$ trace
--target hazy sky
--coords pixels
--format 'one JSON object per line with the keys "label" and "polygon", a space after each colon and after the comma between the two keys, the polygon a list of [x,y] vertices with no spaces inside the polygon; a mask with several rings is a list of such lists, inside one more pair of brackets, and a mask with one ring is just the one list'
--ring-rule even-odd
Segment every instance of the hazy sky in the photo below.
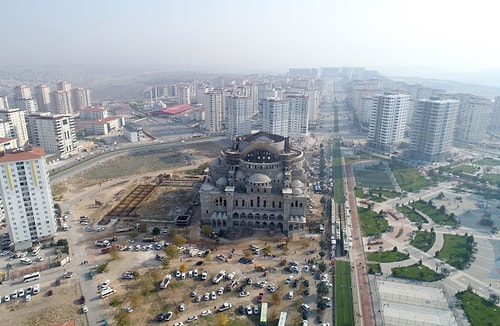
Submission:
{"label": "hazy sky", "polygon": [[45,0],[3,0],[1,5],[0,34],[0,66],[31,64],[158,64],[215,71],[287,71],[289,67],[362,66],[369,68],[392,67],[408,67],[437,68],[443,71],[463,72],[500,67],[500,49],[497,1],[399,0],[243,0],[92,0],[78,1]]}

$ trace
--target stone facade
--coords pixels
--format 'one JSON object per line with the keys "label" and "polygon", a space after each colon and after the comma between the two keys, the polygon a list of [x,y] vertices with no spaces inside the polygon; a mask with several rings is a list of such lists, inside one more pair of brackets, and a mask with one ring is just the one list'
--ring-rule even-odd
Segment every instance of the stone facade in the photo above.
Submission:
{"label": "stone facade", "polygon": [[232,147],[222,150],[219,157],[210,163],[209,174],[200,189],[201,219],[203,224],[210,224],[213,230],[247,228],[258,230],[268,230],[290,234],[304,231],[306,226],[306,217],[309,199],[306,193],[306,176],[304,168],[305,157],[301,151],[290,147],[289,139],[281,136],[262,132],[236,137]]}

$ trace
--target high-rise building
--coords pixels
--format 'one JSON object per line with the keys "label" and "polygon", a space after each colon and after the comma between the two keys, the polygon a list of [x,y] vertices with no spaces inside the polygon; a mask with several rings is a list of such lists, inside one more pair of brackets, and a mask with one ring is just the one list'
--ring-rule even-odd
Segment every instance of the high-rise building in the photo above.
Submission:
{"label": "high-rise building", "polygon": [[386,92],[383,94],[374,95],[373,104],[370,121],[367,146],[372,149],[383,152],[390,152],[403,140],[406,126],[410,96],[398,93]]}
{"label": "high-rise building", "polygon": [[492,110],[490,118],[489,129],[490,130],[494,132],[496,132],[500,131],[500,97],[495,97],[495,100],[492,106]]}
{"label": "high-rise building", "polygon": [[31,90],[28,86],[23,85],[21,86],[16,86],[14,89],[14,98],[16,107],[17,107],[23,110],[28,114],[38,111],[36,100],[32,97]]}
{"label": "high-rise building", "polygon": [[36,113],[27,116],[28,126],[28,130],[30,137],[31,145],[43,147],[47,153],[54,154],[59,154],[62,156],[66,156],[75,149],[76,141],[76,133],[74,120],[71,115],[54,115],[50,113]]}
{"label": "high-rise building", "polygon": [[177,103],[180,104],[190,104],[191,102],[191,89],[189,85],[178,85],[180,86],[176,86],[176,91]]}
{"label": "high-rise building", "polygon": [[459,105],[459,101],[450,99],[442,100],[436,97],[431,97],[429,100],[417,100],[413,117],[414,122],[411,134],[411,158],[419,161],[431,163],[446,160],[449,156],[453,141],[454,131]]}
{"label": "high-rise building", "polygon": [[309,124],[309,105],[310,101],[308,96],[304,95],[290,95],[286,97],[289,104],[289,117],[288,121],[289,127],[289,136],[292,140],[299,141],[305,139],[309,134],[308,126]]}
{"label": "high-rise building", "polygon": [[212,132],[221,132],[223,125],[223,110],[222,91],[220,89],[214,90],[206,92],[202,98],[205,110],[205,127],[207,131]]}
{"label": "high-rise building", "polygon": [[237,136],[246,135],[251,133],[251,127],[252,109],[250,104],[251,100],[248,96],[231,95],[226,98],[227,117],[228,125],[227,131],[227,135],[230,139],[234,139]]}
{"label": "high-rise building", "polygon": [[31,248],[33,243],[54,235],[56,227],[52,197],[48,174],[46,169],[45,152],[43,148],[35,147],[22,149],[8,150],[0,154],[0,197],[3,204],[5,216],[9,225],[10,238],[13,242],[17,251]]}
{"label": "high-rise building", "polygon": [[9,109],[9,105],[7,96],[0,96],[0,110],[5,110]]}
{"label": "high-rise building", "polygon": [[62,81],[57,83],[57,90],[60,91],[65,91],[69,92],[71,89],[71,85],[69,82],[65,81]]}
{"label": "high-rise building", "polygon": [[16,138],[18,146],[25,146],[29,141],[28,135],[25,118],[25,111],[19,108],[14,109],[0,110],[0,119],[7,121],[10,125],[11,135],[10,133],[9,138]]}
{"label": "high-rise building", "polygon": [[62,90],[58,90],[50,93],[51,108],[51,112],[55,114],[72,114],[73,110],[71,98],[71,92]]}
{"label": "high-rise building", "polygon": [[487,127],[489,122],[489,118],[491,111],[491,102],[489,99],[473,96],[463,99],[460,103],[457,124],[458,127],[455,134],[456,139],[462,142],[473,144],[480,144],[484,139]]}
{"label": "high-rise building", "polygon": [[262,101],[262,131],[272,134],[281,135],[279,136],[288,137],[289,135],[289,130],[290,116],[289,109],[290,105],[288,101],[283,100],[279,98],[268,98]]}
{"label": "high-rise building", "polygon": [[35,87],[35,93],[37,102],[38,110],[38,111],[43,112],[51,112],[50,93],[50,87],[46,85],[39,85]]}
{"label": "high-rise building", "polygon": [[90,95],[90,90],[85,88],[75,88],[71,90],[71,94],[72,108],[73,112],[78,112],[78,111],[83,109],[83,108],[91,106]]}

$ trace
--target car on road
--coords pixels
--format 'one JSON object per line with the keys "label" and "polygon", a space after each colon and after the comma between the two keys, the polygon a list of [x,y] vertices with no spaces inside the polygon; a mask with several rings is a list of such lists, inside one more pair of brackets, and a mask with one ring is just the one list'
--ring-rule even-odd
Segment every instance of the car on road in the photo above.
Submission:
{"label": "car on road", "polygon": [[201,312],[200,315],[202,317],[203,317],[207,316],[211,314],[211,310],[205,310]]}
{"label": "car on road", "polygon": [[192,322],[197,320],[199,318],[195,315],[188,317],[186,321],[188,323]]}
{"label": "car on road", "polygon": [[244,292],[240,292],[239,295],[241,297],[246,297],[250,295],[251,294],[247,291],[242,291]]}

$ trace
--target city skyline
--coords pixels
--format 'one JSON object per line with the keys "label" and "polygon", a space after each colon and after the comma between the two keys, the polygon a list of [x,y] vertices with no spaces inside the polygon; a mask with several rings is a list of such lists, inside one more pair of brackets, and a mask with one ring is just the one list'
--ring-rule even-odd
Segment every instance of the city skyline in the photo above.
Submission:
{"label": "city skyline", "polygon": [[494,40],[495,4],[488,1],[478,1],[473,4],[447,1],[434,2],[364,1],[347,2],[335,1],[254,1],[248,5],[226,1],[150,1],[145,4],[137,1],[87,1],[84,6],[78,3],[54,0],[48,8],[46,3],[34,1],[5,3],[2,36],[4,50],[0,55],[0,66],[41,64],[82,65],[86,64],[133,65],[147,64],[167,65],[176,70],[188,70],[246,72],[283,72],[293,67],[363,66],[387,73],[419,74],[423,76],[451,73],[468,73],[491,69],[500,69],[498,59],[500,47]]}

